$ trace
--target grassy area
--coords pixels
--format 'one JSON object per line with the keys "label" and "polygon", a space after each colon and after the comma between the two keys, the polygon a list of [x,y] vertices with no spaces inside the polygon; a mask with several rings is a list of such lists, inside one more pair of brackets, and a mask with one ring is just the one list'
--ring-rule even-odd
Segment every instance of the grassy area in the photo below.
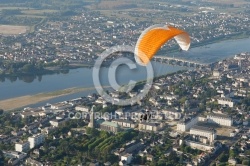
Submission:
{"label": "grassy area", "polygon": [[117,11],[111,10],[95,10],[101,12],[101,14],[102,14],[108,17],[113,18],[123,18],[128,19],[134,21],[138,20],[139,21],[144,21],[147,19],[143,18],[132,17],[125,13],[124,14],[116,12]]}
{"label": "grassy area", "polygon": [[23,33],[27,33],[25,32],[29,31],[30,28],[26,26],[22,26],[6,25],[0,25],[0,34],[9,35],[13,35]]}
{"label": "grassy area", "polygon": [[57,10],[38,10],[33,9],[29,10],[22,10],[21,13],[25,15],[42,15],[51,13],[55,13],[59,11]]}
{"label": "grassy area", "polygon": [[[146,17],[133,17],[129,15],[128,16],[128,12],[130,12],[134,10],[138,11],[139,10],[141,9],[130,9],[126,10],[118,10],[120,11],[112,10],[95,10],[98,11],[102,14],[108,17],[113,18],[122,18],[127,19],[133,21],[149,21],[150,19]],[[166,22],[166,20],[157,18],[154,18],[151,20],[155,23],[159,23]],[[153,11],[142,11],[146,13],[150,13]]]}
{"label": "grassy area", "polygon": [[5,6],[7,7],[0,7],[0,11],[3,10],[13,10],[17,9],[24,10],[28,10],[30,8],[20,7],[9,7]]}
{"label": "grassy area", "polygon": [[216,3],[225,4],[230,5],[231,4],[238,5],[242,5],[248,3],[244,0],[236,0],[238,1],[232,0],[219,0],[221,1],[215,0],[208,0],[209,2]]}
{"label": "grassy area", "polygon": [[46,16],[32,15],[16,15],[16,17],[22,17],[35,18],[46,18]]}
{"label": "grassy area", "polygon": [[102,1],[99,3],[91,6],[93,7],[91,8],[104,10],[111,9],[115,9],[120,7],[129,8],[135,6],[137,6],[135,5],[139,2],[138,1],[128,0],[114,0],[116,1],[112,0],[105,0],[107,1]]}
{"label": "grassy area", "polygon": [[[12,15],[12,16],[7,15],[4,17],[8,18],[13,19],[13,22],[7,23],[11,25],[9,25],[5,27],[0,27],[0,34],[10,35],[22,33],[33,32],[35,31],[36,26],[41,24],[45,22],[50,15],[54,13],[59,12],[59,10],[52,10],[46,9],[40,10],[31,8],[19,7],[0,7],[0,12],[3,10],[20,10],[20,13]],[[14,26],[15,24],[20,25],[30,25],[30,27],[24,26],[17,28],[18,27]],[[30,20],[30,24],[27,24],[27,21]],[[16,22],[16,20],[18,20],[21,22]],[[23,23],[22,21],[23,19]]]}

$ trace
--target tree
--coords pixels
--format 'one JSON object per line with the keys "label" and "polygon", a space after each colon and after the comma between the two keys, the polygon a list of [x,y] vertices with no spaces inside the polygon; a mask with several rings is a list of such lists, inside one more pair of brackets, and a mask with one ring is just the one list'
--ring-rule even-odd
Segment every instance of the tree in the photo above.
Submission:
{"label": "tree", "polygon": [[113,154],[109,154],[108,156],[107,154],[107,161],[110,161],[111,163],[115,162],[119,160],[119,157]]}
{"label": "tree", "polygon": [[68,67],[69,66],[69,62],[66,60],[62,60],[59,62],[59,66],[63,68],[64,67]]}
{"label": "tree", "polygon": [[174,163],[178,163],[179,159],[177,156],[176,152],[171,152],[168,157],[167,159],[168,161],[172,161]]}
{"label": "tree", "polygon": [[3,162],[4,160],[4,155],[2,151],[0,149],[0,166],[5,164]]}
{"label": "tree", "polygon": [[42,61],[39,61],[37,65],[37,69],[41,71],[42,70],[44,69],[44,66]]}
{"label": "tree", "polygon": [[183,141],[180,147],[181,151],[184,152],[185,150],[185,146],[186,148],[185,142]]}
{"label": "tree", "polygon": [[34,66],[33,64],[27,64],[23,66],[22,71],[25,72],[30,73],[34,72],[35,67]]}
{"label": "tree", "polygon": [[227,162],[229,157],[227,154],[224,153],[219,156],[219,161],[222,162]]}
{"label": "tree", "polygon": [[98,136],[100,132],[96,129],[87,127],[86,132],[88,134],[89,134],[94,137]]}
{"label": "tree", "polygon": [[4,111],[3,109],[0,109],[0,115],[2,115]]}
{"label": "tree", "polygon": [[227,166],[227,164],[225,163],[220,163],[219,166]]}
{"label": "tree", "polygon": [[246,155],[250,155],[250,150],[246,150],[245,153]]}
{"label": "tree", "polygon": [[146,160],[146,157],[144,156],[145,157],[141,157],[141,164],[145,164]]}
{"label": "tree", "polygon": [[248,165],[246,166],[250,165],[250,161],[248,160],[243,160],[242,163],[244,165]]}
{"label": "tree", "polygon": [[163,160],[159,160],[157,163],[158,166],[165,166],[166,164],[167,163]]}
{"label": "tree", "polygon": [[186,153],[190,153],[192,149],[191,148],[190,146],[186,146],[184,149]]}
{"label": "tree", "polygon": [[230,158],[235,158],[236,157],[235,150],[231,149],[230,148],[229,154]]}

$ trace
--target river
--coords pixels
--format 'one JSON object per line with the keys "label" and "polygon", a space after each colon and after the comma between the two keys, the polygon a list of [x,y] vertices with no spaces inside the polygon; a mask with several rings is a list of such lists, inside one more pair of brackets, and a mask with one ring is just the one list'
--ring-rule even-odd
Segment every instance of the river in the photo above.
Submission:
{"label": "river", "polygon": [[168,56],[173,56],[177,58],[179,57],[182,58],[195,61],[196,60],[199,62],[206,63],[210,63],[222,60],[227,58],[232,57],[236,54],[243,52],[250,52],[250,45],[249,47],[250,42],[250,38],[243,38],[245,39],[228,40],[203,46],[192,48],[192,43],[191,45],[191,49],[188,51],[179,52],[175,53],[172,53]]}
{"label": "river", "polygon": [[[66,74],[61,74],[45,75],[39,78],[35,78],[32,82],[29,82],[18,79],[12,83],[10,79],[5,79],[5,81],[0,83],[0,100],[16,97],[27,95],[33,95],[38,93],[42,93],[60,90],[75,87],[82,87],[86,88],[93,87],[92,68],[81,68],[77,69],[73,69]],[[117,82],[122,85],[127,83],[131,80],[139,81],[140,80],[145,80],[146,76],[146,71],[145,67],[139,66],[138,65],[136,69],[130,70],[125,64],[117,69],[116,74]],[[186,67],[171,66],[157,62],[153,62],[153,65],[156,75],[160,75],[177,71],[182,69],[186,69]],[[108,75],[109,69],[107,68],[102,68],[100,71],[102,85],[109,85]]]}
{"label": "river", "polygon": [[[0,80],[0,100],[27,95],[33,95],[39,93],[49,92],[54,91],[75,87],[93,87],[92,72],[92,68],[82,68],[78,69],[71,69],[68,73],[64,74],[60,74],[46,75],[36,78],[32,78],[28,81],[18,79],[14,80],[7,79],[3,80]],[[177,52],[169,54],[168,56],[173,56],[187,59],[196,60],[200,62],[210,63],[234,56],[235,54],[243,52],[250,52],[249,42],[250,44],[250,37],[245,39],[229,40],[194,48],[192,48],[187,52]],[[118,83],[122,84],[126,84],[130,80],[135,80],[137,81],[146,79],[146,71],[145,67],[139,66],[134,70],[130,70],[126,65],[120,67],[116,74]],[[178,70],[187,69],[186,67],[174,66],[158,63],[160,62],[153,62],[154,71],[157,76],[178,71]],[[79,97],[87,95],[96,91],[93,90],[83,92],[69,95],[53,99],[48,102],[52,103]],[[103,85],[109,85],[108,76],[107,78],[109,68],[102,68],[102,81]]]}

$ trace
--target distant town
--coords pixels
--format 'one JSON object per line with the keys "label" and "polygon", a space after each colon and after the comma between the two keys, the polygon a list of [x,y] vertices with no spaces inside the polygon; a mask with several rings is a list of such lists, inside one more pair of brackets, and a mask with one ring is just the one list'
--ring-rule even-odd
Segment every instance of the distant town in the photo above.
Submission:
{"label": "distant town", "polygon": [[[178,46],[173,39],[158,52],[159,56],[155,56],[152,61],[180,66],[187,66],[188,69],[154,78],[152,87],[146,97],[134,104],[127,106],[118,106],[105,100],[104,96],[94,93],[54,104],[49,99],[47,104],[40,107],[27,107],[15,110],[2,110],[0,104],[0,165],[63,166],[178,166],[205,166],[250,165],[250,72],[250,52],[240,52],[232,57],[209,64],[205,64],[200,62],[169,57],[166,53],[180,51]],[[98,55],[108,48],[118,45],[127,45],[134,46],[142,31],[154,24],[167,24],[183,29],[189,33],[192,39],[192,47],[204,46],[208,44],[230,39],[249,38],[250,30],[249,0],[239,0],[235,2],[230,0],[221,2],[213,0],[207,1],[187,0],[149,1],[139,0],[135,1],[107,0],[86,1],[76,0],[21,0],[2,0],[0,9],[0,82],[4,77],[17,78],[24,75],[42,75],[82,67],[93,67]],[[116,101],[136,96],[141,90],[144,81],[136,83],[136,88],[127,94],[116,91],[106,91]],[[114,56],[124,56],[121,52]]]}
{"label": "distant town", "polygon": [[[6,34],[0,34],[0,76],[16,76],[26,74],[45,74],[56,70],[68,68],[92,66],[95,60],[101,52],[115,45],[129,45],[134,46],[141,32],[148,27],[154,24],[165,24],[167,19],[167,24],[186,30],[192,37],[192,47],[227,39],[239,38],[248,36],[250,31],[249,26],[249,14],[245,11],[235,11],[231,13],[226,13],[220,12],[222,7],[213,7],[204,2],[182,5],[175,4],[171,5],[161,3],[154,5],[154,9],[148,10],[149,7],[147,3],[142,5],[138,11],[124,10],[112,10],[107,14],[101,10],[99,11],[88,9],[80,10],[78,14],[71,16],[54,19],[53,17],[37,25],[34,32],[17,35],[6,36]],[[176,43],[172,40],[161,50],[165,55],[166,50],[173,51],[177,49]],[[164,10],[170,10],[173,12],[181,11],[180,14],[172,15]],[[194,15],[184,13],[195,12]],[[29,10],[24,10],[24,12],[29,12]],[[122,17],[115,17],[117,15]]]}

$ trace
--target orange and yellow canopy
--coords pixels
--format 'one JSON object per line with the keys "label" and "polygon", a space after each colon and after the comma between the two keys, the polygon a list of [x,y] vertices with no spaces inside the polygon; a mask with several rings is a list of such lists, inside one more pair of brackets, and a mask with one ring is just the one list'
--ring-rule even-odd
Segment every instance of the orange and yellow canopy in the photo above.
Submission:
{"label": "orange and yellow canopy", "polygon": [[163,25],[154,25],[144,30],[146,31],[143,31],[137,42],[135,49],[135,59],[137,63],[144,66],[148,64],[148,63],[162,46],[171,39],[174,38],[181,48],[181,49],[186,51],[189,49],[190,45],[190,37],[188,33],[184,31],[171,26]]}

